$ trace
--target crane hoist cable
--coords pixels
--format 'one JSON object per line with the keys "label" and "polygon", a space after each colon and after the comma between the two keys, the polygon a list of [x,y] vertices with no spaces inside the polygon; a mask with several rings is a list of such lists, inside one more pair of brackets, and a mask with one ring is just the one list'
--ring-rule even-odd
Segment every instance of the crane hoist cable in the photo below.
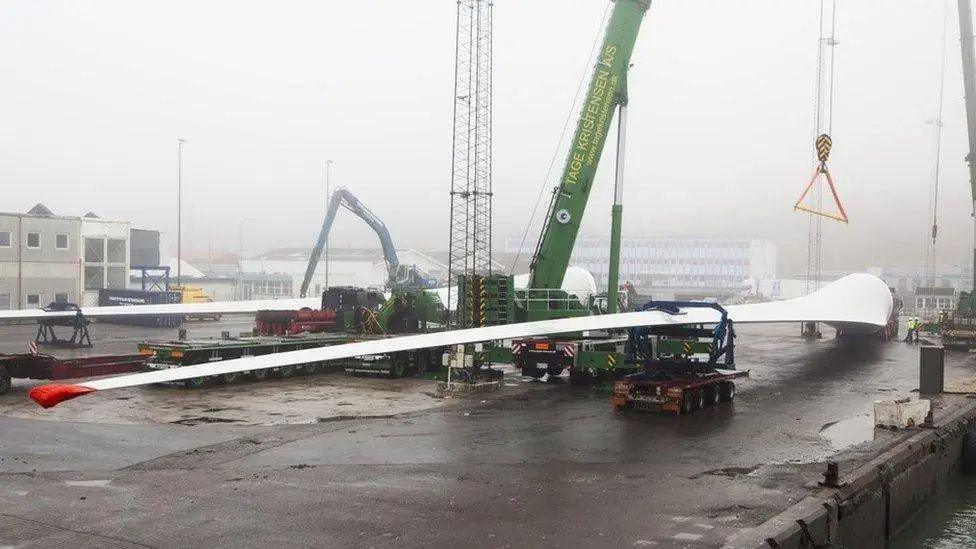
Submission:
{"label": "crane hoist cable", "polygon": [[[835,72],[835,58],[836,0],[831,0],[830,29],[829,37],[824,35],[824,10],[825,0],[820,1],[820,33],[817,62],[817,84],[815,96],[815,141],[816,159],[814,172],[794,206],[794,210],[806,212],[811,215],[810,229],[811,253],[820,254],[820,218],[827,218],[847,223],[848,217],[841,202],[827,164],[833,142],[831,138],[834,100]],[[837,213],[823,210],[822,200],[823,186],[818,186],[813,194],[816,202],[814,206],[808,206],[803,203],[811,193],[822,175],[830,191]],[[819,263],[819,257],[810,259],[809,263]],[[826,83],[824,72],[825,64],[827,68]],[[816,276],[820,273],[808,273]]]}
{"label": "crane hoist cable", "polygon": [[[580,76],[573,102],[564,120],[563,126],[556,146],[550,159],[545,176],[542,183],[530,217],[525,226],[515,258],[511,265],[509,274],[513,274],[524,247],[525,243],[552,174],[552,170],[562,148],[570,122],[572,121],[573,115],[577,113],[577,107],[583,96],[583,89],[589,79],[589,73],[593,62],[596,58],[596,51],[600,43],[601,36],[609,20],[610,10],[614,2],[608,1],[606,5],[599,29],[593,43],[584,68]],[[551,190],[554,197],[557,187]]]}
{"label": "crane hoist cable", "polygon": [[949,9],[947,0],[944,6],[944,12],[941,45],[941,66],[939,79],[939,96],[937,117],[929,122],[935,125],[935,156],[932,193],[930,199],[931,231],[929,236],[931,240],[928,247],[927,262],[928,275],[931,279],[931,284],[935,286],[936,253],[938,230],[938,215],[939,193],[941,170],[941,150],[943,119],[944,91],[946,64],[947,42],[947,30]]}

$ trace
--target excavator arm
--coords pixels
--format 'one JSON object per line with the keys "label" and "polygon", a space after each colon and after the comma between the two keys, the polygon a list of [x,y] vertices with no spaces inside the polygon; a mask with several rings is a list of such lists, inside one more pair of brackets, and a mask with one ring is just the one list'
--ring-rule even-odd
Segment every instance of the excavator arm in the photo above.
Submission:
{"label": "excavator arm", "polygon": [[305,297],[327,241],[333,223],[340,206],[345,208],[361,219],[375,231],[381,244],[388,271],[388,284],[392,285],[396,283],[399,263],[396,251],[390,234],[384,223],[347,189],[339,186],[333,193],[328,203],[328,208],[317,240],[309,256],[309,261],[300,290],[300,297]]}

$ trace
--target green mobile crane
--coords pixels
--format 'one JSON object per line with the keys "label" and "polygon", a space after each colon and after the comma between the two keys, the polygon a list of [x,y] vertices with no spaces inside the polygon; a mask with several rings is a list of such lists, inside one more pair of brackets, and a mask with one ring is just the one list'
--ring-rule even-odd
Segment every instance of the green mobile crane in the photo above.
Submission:
{"label": "green mobile crane", "polygon": [[[558,186],[554,191],[545,224],[530,265],[530,279],[527,289],[517,291],[515,315],[518,322],[589,315],[592,311],[575,296],[567,294],[561,288],[607,138],[615,113],[618,121],[615,188],[612,212],[611,243],[608,282],[607,313],[617,312],[625,141],[628,98],[627,79],[631,58],[642,21],[651,4],[650,0],[615,0],[585,98]],[[538,377],[546,373],[554,376],[570,366],[572,371],[616,370],[624,341],[610,337],[585,338],[581,337],[550,338],[513,341],[512,350],[513,361],[525,374]]]}
{"label": "green mobile crane", "polygon": [[[969,168],[973,203],[974,223],[974,247],[976,247],[976,57],[974,53],[973,27],[972,22],[971,0],[957,0],[960,30],[963,77],[969,146],[969,151],[965,159]],[[941,333],[944,345],[948,347],[976,348],[976,248],[973,252],[974,286],[969,292],[961,292],[956,309],[944,315],[941,321]]]}
{"label": "green mobile crane", "polygon": [[[644,16],[650,5],[650,0],[616,0],[597,59],[558,187],[554,191],[545,225],[530,266],[530,280],[525,301],[526,321],[588,314],[583,306],[570,305],[560,308],[559,303],[579,303],[575,298],[569,299],[559,293],[566,272],[614,115],[618,111],[618,141],[616,179],[612,217],[610,268],[608,286],[611,296],[615,293],[618,277],[622,205],[624,145],[626,123],[627,91],[627,75],[634,46]],[[616,298],[608,299],[609,313],[616,313]],[[542,307],[532,307],[533,303],[542,303]]]}

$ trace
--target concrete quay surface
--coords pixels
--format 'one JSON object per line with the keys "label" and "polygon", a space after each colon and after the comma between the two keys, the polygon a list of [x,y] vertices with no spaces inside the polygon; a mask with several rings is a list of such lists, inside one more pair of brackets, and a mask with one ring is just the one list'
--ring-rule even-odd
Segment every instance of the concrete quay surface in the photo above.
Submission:
{"label": "concrete quay surface", "polygon": [[[503,390],[470,398],[438,399],[431,381],[352,378],[341,373],[213,387],[194,391],[159,386],[96,393],[44,411],[26,400],[25,390],[37,382],[17,380],[13,392],[0,398],[0,546],[238,547],[243,546],[390,547],[716,547],[740,542],[798,503],[822,494],[816,483],[828,458],[840,461],[842,474],[850,474],[921,432],[873,430],[870,402],[906,394],[917,386],[918,347],[896,342],[871,344],[829,339],[803,341],[798,326],[739,327],[737,360],[752,375],[739,381],[737,401],[683,417],[611,413],[609,395],[556,380],[546,383],[525,380],[508,371]],[[92,328],[97,353],[131,352],[139,340],[175,338],[174,332],[98,324]],[[0,352],[19,352],[34,330],[31,326],[0,326]],[[188,325],[192,337],[247,330],[246,318]],[[971,377],[976,368],[968,356],[949,355],[949,377]],[[955,413],[969,400],[948,397],[936,410],[937,419]]]}

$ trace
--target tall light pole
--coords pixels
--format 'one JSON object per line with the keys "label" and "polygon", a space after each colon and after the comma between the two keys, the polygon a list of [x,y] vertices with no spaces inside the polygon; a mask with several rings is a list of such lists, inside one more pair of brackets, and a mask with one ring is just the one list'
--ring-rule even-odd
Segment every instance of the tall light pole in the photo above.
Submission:
{"label": "tall light pole", "polygon": [[243,299],[243,256],[244,252],[243,237],[243,231],[245,223],[249,221],[253,221],[253,218],[245,218],[241,220],[239,227],[239,252],[238,275],[237,274],[239,291],[238,299]]}
{"label": "tall light pole", "polygon": [[[326,211],[328,211],[329,204],[331,197],[330,174],[334,161],[330,160],[326,160]],[[329,280],[330,251],[329,248],[329,236],[327,235],[324,248],[325,262],[325,275],[324,286],[326,290],[328,288]]]}
{"label": "tall light pole", "polygon": [[246,222],[255,220],[252,218],[245,218],[240,222],[239,229],[239,271],[242,271],[242,265],[244,249],[243,240],[243,229]]}
{"label": "tall light pole", "polygon": [[182,239],[181,225],[182,209],[182,158],[183,146],[187,141],[182,138],[178,138],[178,186],[177,209],[177,285],[181,287]]}

